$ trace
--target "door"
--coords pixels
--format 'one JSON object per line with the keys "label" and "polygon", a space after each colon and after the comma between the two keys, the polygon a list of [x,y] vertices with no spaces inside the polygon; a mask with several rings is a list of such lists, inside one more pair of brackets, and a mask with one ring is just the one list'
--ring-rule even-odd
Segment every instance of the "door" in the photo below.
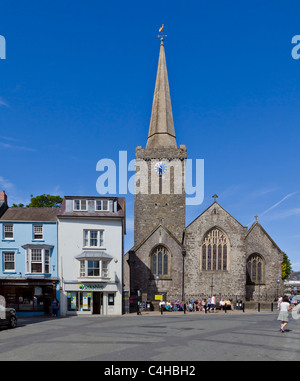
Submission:
{"label": "door", "polygon": [[103,299],[103,294],[100,292],[93,292],[93,314],[100,314],[102,313]]}

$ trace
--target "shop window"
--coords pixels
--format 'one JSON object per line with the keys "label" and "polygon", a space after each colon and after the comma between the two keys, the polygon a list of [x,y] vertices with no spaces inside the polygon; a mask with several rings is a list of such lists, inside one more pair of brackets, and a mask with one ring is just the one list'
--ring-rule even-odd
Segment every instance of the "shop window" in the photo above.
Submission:
{"label": "shop window", "polygon": [[68,292],[67,295],[67,301],[68,299],[67,305],[68,311],[91,311],[91,307],[92,293],[90,292]]}

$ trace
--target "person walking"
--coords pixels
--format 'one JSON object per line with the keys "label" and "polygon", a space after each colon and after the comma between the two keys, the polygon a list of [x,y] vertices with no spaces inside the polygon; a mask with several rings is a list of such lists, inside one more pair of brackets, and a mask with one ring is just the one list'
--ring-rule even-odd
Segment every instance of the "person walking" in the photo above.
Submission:
{"label": "person walking", "polygon": [[289,301],[288,296],[284,296],[282,300],[282,302],[279,307],[280,312],[279,313],[277,320],[280,320],[281,322],[281,327],[280,329],[283,334],[285,332],[285,328],[288,323],[288,313],[290,309],[290,305]]}
{"label": "person walking", "polygon": [[214,312],[216,308],[216,295],[213,295],[211,298],[211,308],[212,312]]}
{"label": "person walking", "polygon": [[52,317],[57,317],[57,313],[59,308],[59,303],[55,297],[52,302]]}
{"label": "person walking", "polygon": [[207,312],[207,303],[206,299],[203,299],[202,304],[203,308],[205,311],[206,314]]}

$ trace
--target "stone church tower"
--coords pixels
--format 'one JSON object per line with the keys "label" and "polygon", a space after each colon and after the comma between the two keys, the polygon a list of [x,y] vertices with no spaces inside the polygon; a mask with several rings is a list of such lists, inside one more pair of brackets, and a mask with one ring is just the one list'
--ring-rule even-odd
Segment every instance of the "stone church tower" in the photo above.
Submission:
{"label": "stone church tower", "polygon": [[134,222],[134,246],[129,253],[130,279],[130,285],[131,295],[135,295],[139,289],[146,300],[153,300],[155,294],[167,295],[180,292],[182,281],[182,237],[185,226],[185,202],[184,179],[186,154],[186,147],[182,145],[178,148],[176,141],[171,102],[163,38],[162,37],[160,48],[158,65],[149,131],[146,148],[136,147],[136,173],[135,177],[136,185]]}
{"label": "stone church tower", "polygon": [[184,179],[184,170],[186,155],[186,146],[177,147],[173,119],[170,94],[163,38],[161,42],[157,74],[152,109],[148,136],[146,148],[136,147],[136,161],[137,165],[136,176],[136,181],[140,181],[136,189],[135,202],[135,224],[134,242],[136,246],[160,223],[170,230],[178,240],[182,240],[182,233],[185,226],[185,202]]}

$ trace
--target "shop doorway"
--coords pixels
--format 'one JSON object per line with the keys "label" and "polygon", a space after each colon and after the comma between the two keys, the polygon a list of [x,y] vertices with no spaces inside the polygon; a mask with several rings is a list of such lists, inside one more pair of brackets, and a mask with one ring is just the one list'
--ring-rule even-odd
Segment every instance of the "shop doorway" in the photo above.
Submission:
{"label": "shop doorway", "polygon": [[93,292],[93,314],[103,314],[103,293],[101,292]]}

